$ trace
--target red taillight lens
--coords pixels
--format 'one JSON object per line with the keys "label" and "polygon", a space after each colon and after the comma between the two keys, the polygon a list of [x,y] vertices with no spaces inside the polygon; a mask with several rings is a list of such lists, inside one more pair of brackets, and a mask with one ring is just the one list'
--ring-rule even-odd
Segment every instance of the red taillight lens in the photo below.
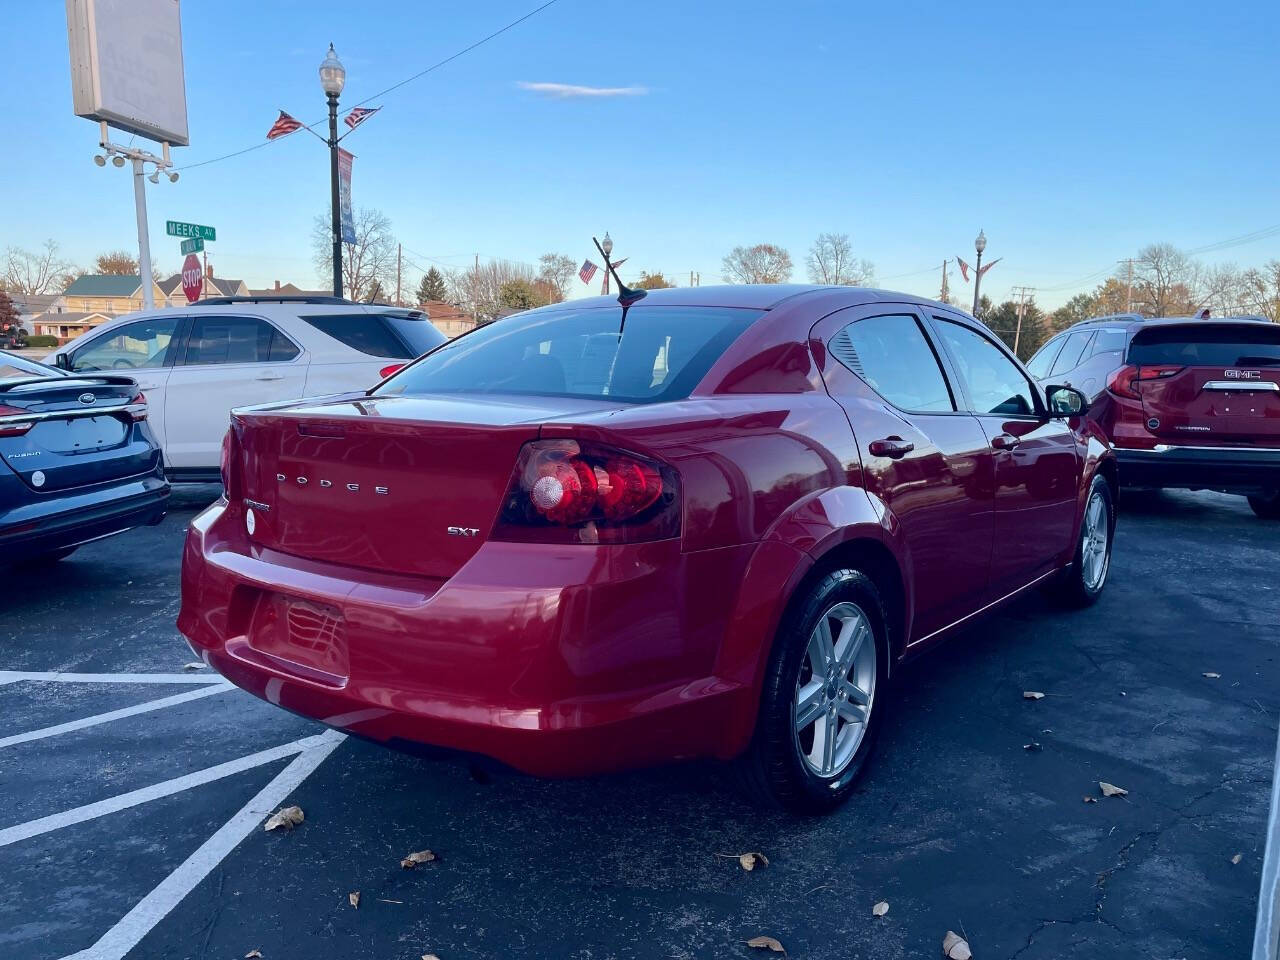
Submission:
{"label": "red taillight lens", "polygon": [[585,441],[545,440],[529,442],[523,447],[491,539],[530,542],[584,543],[627,543],[671,538],[680,535],[679,479],[674,469],[645,457]]}
{"label": "red taillight lens", "polygon": [[1138,380],[1144,380],[1161,379],[1173,376],[1185,369],[1181,366],[1140,366],[1138,369]]}
{"label": "red taillight lens", "polygon": [[384,379],[397,372],[406,365],[403,363],[396,363],[385,366],[379,370],[379,374],[380,378]]}
{"label": "red taillight lens", "polygon": [[148,415],[147,406],[147,402],[144,394],[140,390],[137,395],[132,398],[127,408],[126,408],[133,422],[145,421]]}
{"label": "red taillight lens", "polygon": [[28,432],[33,425],[33,421],[17,421],[9,418],[27,415],[30,411],[21,408],[0,404],[0,436],[19,436]]}
{"label": "red taillight lens", "polygon": [[1141,400],[1140,383],[1146,381],[1166,378],[1177,374],[1184,368],[1180,366],[1144,366],[1126,365],[1113,373],[1108,383],[1108,390],[1119,396],[1137,400]]}

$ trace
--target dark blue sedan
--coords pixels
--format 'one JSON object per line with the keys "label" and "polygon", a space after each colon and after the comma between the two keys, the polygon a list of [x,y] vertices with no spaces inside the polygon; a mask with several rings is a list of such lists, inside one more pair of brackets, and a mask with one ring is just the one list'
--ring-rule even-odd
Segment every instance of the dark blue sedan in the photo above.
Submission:
{"label": "dark blue sedan", "polygon": [[0,350],[0,565],[36,559],[61,559],[81,544],[146,524],[156,524],[164,517],[169,493],[160,450],[148,426],[146,400],[131,377],[111,374],[73,375]]}

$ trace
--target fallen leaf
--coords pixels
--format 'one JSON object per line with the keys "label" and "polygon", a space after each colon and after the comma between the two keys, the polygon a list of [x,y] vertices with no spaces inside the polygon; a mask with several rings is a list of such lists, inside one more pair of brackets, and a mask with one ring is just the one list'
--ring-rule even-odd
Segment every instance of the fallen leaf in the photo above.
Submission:
{"label": "fallen leaf", "polygon": [[190,671],[205,669],[206,668],[206,664],[202,662],[191,662],[183,665],[183,670]]}
{"label": "fallen leaf", "polygon": [[767,936],[758,936],[746,941],[746,945],[756,949],[769,950],[775,952],[786,954],[786,951],[782,944],[775,938]]}
{"label": "fallen leaf", "polygon": [[264,830],[269,831],[282,827],[290,830],[295,826],[303,822],[304,814],[299,806],[291,806],[282,809],[271,815],[264,825]]}
{"label": "fallen leaf", "polygon": [[1204,672],[1202,675],[1206,678],[1213,679],[1217,679],[1221,677],[1221,674],[1216,672]]}
{"label": "fallen leaf", "polygon": [[441,960],[438,956],[432,953],[422,954],[421,960]]}
{"label": "fallen leaf", "polygon": [[360,898],[360,891],[349,892],[348,898],[350,905],[354,908],[358,909]]}
{"label": "fallen leaf", "polygon": [[1242,853],[1238,853],[1231,857],[1231,863],[1234,865],[1239,864],[1242,859]]}
{"label": "fallen leaf", "polygon": [[401,867],[407,869],[411,869],[422,863],[430,862],[437,859],[437,855],[430,850],[424,850],[411,853],[401,860]]}
{"label": "fallen leaf", "polygon": [[1083,803],[1097,803],[1098,801],[1097,797],[1087,795],[1082,797]]}
{"label": "fallen leaf", "polygon": [[1023,745],[1023,749],[1027,751],[1036,752],[1040,751],[1042,748],[1039,742],[1032,741]]}
{"label": "fallen leaf", "polygon": [[1024,699],[1031,700],[1038,700],[1042,699],[1046,696],[1043,692],[1035,691],[1024,691],[1022,695]]}
{"label": "fallen leaf", "polygon": [[1099,781],[1099,785],[1101,792],[1104,797],[1119,796],[1124,796],[1128,794],[1128,790],[1103,781]]}
{"label": "fallen leaf", "polygon": [[254,948],[244,955],[244,960],[257,960],[262,957],[260,950]]}
{"label": "fallen leaf", "polygon": [[886,901],[880,901],[875,904],[872,909],[873,916],[880,917],[886,915],[889,911],[889,903]]}
{"label": "fallen leaf", "polygon": [[943,955],[950,960],[971,960],[972,954],[969,946],[966,940],[954,932],[948,930],[942,944]]}
{"label": "fallen leaf", "polygon": [[752,871],[758,865],[766,867],[770,864],[767,858],[762,852],[750,852],[741,854],[738,858],[739,863],[745,871]]}

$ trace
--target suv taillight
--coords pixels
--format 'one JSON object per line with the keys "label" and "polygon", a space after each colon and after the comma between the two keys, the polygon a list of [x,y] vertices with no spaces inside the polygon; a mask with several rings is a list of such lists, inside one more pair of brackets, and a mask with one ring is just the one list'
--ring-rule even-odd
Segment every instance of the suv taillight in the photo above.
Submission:
{"label": "suv taillight", "polygon": [[680,531],[679,475],[670,466],[640,455],[586,441],[542,440],[525,443],[521,451],[491,539],[509,541],[602,544],[629,543],[674,538]]}
{"label": "suv taillight", "polygon": [[1117,395],[1131,399],[1141,399],[1140,383],[1144,381],[1167,378],[1179,373],[1184,367],[1178,366],[1144,366],[1126,365],[1113,373],[1108,383],[1108,390]]}

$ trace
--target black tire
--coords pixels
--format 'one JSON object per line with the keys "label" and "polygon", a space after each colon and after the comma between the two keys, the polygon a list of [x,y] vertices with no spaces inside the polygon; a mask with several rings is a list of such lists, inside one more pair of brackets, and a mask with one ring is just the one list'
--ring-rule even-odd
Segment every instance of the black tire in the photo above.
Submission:
{"label": "black tire", "polygon": [[1248,496],[1248,502],[1256,516],[1265,520],[1280,520],[1280,490],[1270,490],[1262,494]]}
{"label": "black tire", "polygon": [[[1086,499],[1085,512],[1071,566],[1063,571],[1058,581],[1058,593],[1062,600],[1069,605],[1077,607],[1089,606],[1096,602],[1104,590],[1109,574],[1116,522],[1116,515],[1114,495],[1109,482],[1102,474],[1096,474],[1093,479]],[[1089,511],[1096,495],[1101,498],[1106,520],[1106,543],[1101,577],[1092,583],[1087,575],[1084,555],[1086,544],[1090,540]]]}
{"label": "black tire", "polygon": [[[889,705],[888,665],[891,647],[887,629],[888,620],[880,593],[871,579],[856,569],[839,569],[826,573],[807,585],[794,600],[776,636],[766,671],[755,731],[747,751],[735,762],[740,783],[750,798],[760,804],[800,814],[819,814],[833,809],[847,799],[872,754]],[[862,734],[851,757],[830,776],[822,777],[805,760],[794,718],[796,693],[802,668],[807,670],[809,641],[821,618],[841,603],[852,604],[864,615],[873,640],[875,681]],[[816,724],[811,735],[817,736]]]}

